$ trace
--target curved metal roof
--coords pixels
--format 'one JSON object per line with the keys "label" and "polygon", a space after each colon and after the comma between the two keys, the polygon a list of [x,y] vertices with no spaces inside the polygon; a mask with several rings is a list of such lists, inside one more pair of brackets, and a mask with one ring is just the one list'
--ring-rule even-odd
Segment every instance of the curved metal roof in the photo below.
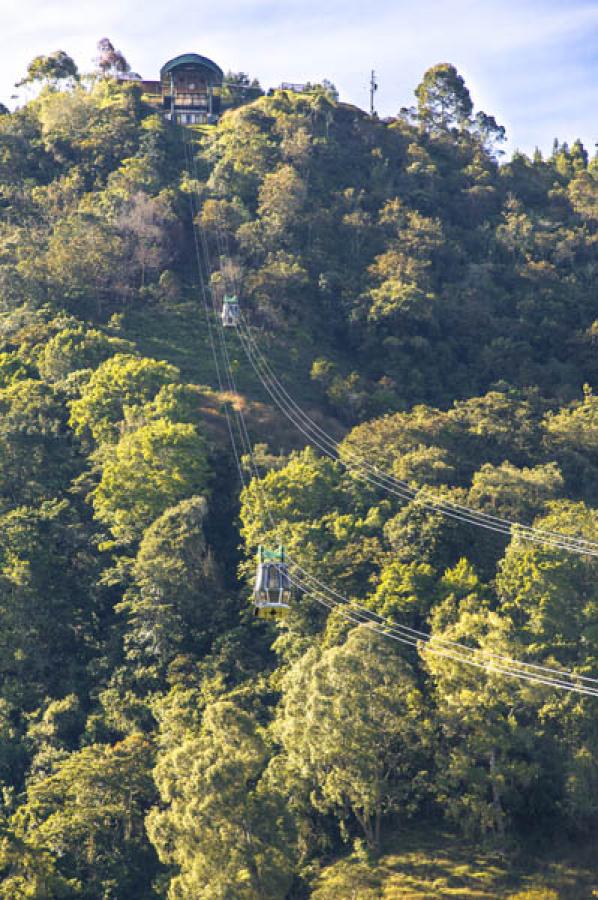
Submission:
{"label": "curved metal roof", "polygon": [[201,66],[208,69],[221,80],[223,79],[223,73],[217,64],[208,58],[194,53],[186,53],[178,56],[167,62],[162,68],[159,75],[162,77],[180,66],[191,64]]}

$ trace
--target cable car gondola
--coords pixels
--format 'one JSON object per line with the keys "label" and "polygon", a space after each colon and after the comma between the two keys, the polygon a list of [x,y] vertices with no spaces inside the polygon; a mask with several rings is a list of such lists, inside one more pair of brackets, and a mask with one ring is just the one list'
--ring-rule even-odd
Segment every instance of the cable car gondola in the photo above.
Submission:
{"label": "cable car gondola", "polygon": [[223,327],[235,327],[239,324],[241,311],[240,309],[237,295],[226,295],[223,300],[221,316]]}
{"label": "cable car gondola", "polygon": [[285,548],[281,546],[274,550],[268,550],[260,545],[258,553],[258,564],[252,600],[254,607],[254,613],[257,617],[275,619],[284,618],[290,609],[290,602],[292,598],[292,587],[286,560]]}

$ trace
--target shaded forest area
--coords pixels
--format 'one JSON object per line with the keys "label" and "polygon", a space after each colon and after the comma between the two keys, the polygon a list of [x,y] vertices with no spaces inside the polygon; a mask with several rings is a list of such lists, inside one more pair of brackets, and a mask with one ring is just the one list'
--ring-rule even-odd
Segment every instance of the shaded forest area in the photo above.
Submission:
{"label": "shaded forest area", "polygon": [[500,158],[504,131],[489,114],[474,109],[467,87],[452,65],[433,66],[416,89],[416,105],[384,123],[332,98],[325,87],[303,95],[278,91],[228,111],[217,126],[186,132],[195,159],[187,166],[183,134],[146,105],[137,84],[118,80],[117,57],[96,76],[82,80],[68,56],[35,59],[24,81],[41,86],[39,94],[0,122],[0,897],[181,900],[451,896],[552,898],[592,896],[598,804],[596,700],[474,669],[388,641],[302,594],[284,626],[254,621],[248,599],[257,546],[284,543],[304,569],[390,620],[509,657],[598,677],[598,580],[595,559],[484,531],[384,493],[309,447],[272,406],[232,333],[232,362],[262,474],[240,490],[224,418],[201,303],[193,240],[193,196],[214,263],[214,296],[223,295],[220,234],[255,338],[292,396],[340,438],[341,460],[357,452],[386,471],[442,499],[564,534],[598,540],[598,306],[598,165],[581,144],[555,144],[551,156]]}

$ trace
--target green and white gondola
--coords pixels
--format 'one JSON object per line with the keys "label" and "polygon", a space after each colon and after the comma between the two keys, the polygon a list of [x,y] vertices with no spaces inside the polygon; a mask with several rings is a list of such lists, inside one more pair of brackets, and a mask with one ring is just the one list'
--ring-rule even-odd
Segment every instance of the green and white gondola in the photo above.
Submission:
{"label": "green and white gondola", "polygon": [[236,327],[239,323],[241,313],[237,295],[228,295],[224,297],[222,307],[221,318],[223,327]]}
{"label": "green and white gondola", "polygon": [[258,553],[258,563],[252,599],[255,615],[261,618],[277,619],[284,618],[291,608],[290,604],[292,599],[292,585],[287,566],[285,548],[281,546],[272,551],[260,546]]}

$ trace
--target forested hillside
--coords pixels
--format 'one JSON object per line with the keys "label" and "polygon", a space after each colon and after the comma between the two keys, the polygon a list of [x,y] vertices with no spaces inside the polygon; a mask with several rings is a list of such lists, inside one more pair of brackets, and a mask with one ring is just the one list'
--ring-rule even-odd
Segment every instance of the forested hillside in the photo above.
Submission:
{"label": "forested hillside", "polygon": [[[442,509],[464,508],[592,543],[598,533],[598,165],[581,144],[555,144],[551,157],[500,154],[505,132],[490,114],[475,110],[466,85],[451,65],[430,68],[416,91],[416,105],[384,123],[330,97],[325,87],[306,94],[276,92],[229,110],[217,126],[183,129],[170,125],[146,103],[138,85],[104,75],[81,80],[74,67],[45,60],[28,72],[40,94],[0,119],[0,897],[147,900],[429,897],[590,897],[598,884],[594,847],[598,815],[598,702],[593,696],[462,663],[382,634],[320,603],[316,591],[297,591],[285,623],[256,620],[249,601],[257,547],[284,544],[296,564],[347,599],[396,624],[495,655],[598,679],[598,567],[594,553],[479,526],[480,517],[443,515]],[[235,283],[250,337],[295,403],[339,443],[340,459],[330,459],[279,411],[233,328],[226,337],[237,393],[218,380],[210,339],[221,324],[203,305],[207,295],[218,303]],[[242,411],[254,449],[236,464],[227,427]],[[355,471],[356,455],[410,488],[403,497]]]}

